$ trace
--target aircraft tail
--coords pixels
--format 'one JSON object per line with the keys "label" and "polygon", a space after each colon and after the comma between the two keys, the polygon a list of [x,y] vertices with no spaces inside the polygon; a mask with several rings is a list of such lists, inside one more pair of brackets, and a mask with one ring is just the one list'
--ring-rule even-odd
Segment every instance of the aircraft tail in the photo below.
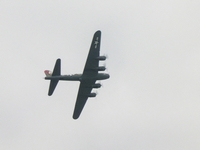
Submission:
{"label": "aircraft tail", "polygon": [[44,72],[46,76],[47,77],[51,77],[52,76],[52,72],[49,70],[45,70]]}
{"label": "aircraft tail", "polygon": [[[59,59],[58,58],[55,64],[54,69],[52,73],[50,71],[46,70],[45,69],[45,73],[47,77],[54,76],[60,76],[61,74],[61,60]],[[51,79],[49,87],[48,95],[51,96],[53,93],[58,83],[59,79]]]}

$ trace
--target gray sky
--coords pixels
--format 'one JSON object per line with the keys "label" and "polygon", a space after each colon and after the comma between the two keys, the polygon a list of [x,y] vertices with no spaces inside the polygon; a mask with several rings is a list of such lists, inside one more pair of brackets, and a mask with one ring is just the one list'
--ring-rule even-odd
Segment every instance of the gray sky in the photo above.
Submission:
{"label": "gray sky", "polygon": [[[143,0],[128,0],[118,1],[114,0],[98,1],[89,0],[81,1],[72,1],[64,0],[56,1],[42,0],[28,1],[0,0],[0,71],[1,82],[0,87],[0,149],[7,150],[56,150],[81,150],[103,150],[107,149],[128,150],[199,150],[200,128],[200,28],[200,0],[173,0],[165,1],[155,0],[151,1]],[[72,116],[79,85],[79,82],[60,82],[57,87],[52,97],[47,96],[49,82],[43,79],[45,69],[52,70],[57,58],[61,58],[62,74],[82,73],[93,35],[96,30],[102,30],[101,54],[108,54],[109,58],[106,62],[111,78],[103,82],[104,87],[99,90],[98,95],[95,99],[89,99],[79,119],[73,121]]]}

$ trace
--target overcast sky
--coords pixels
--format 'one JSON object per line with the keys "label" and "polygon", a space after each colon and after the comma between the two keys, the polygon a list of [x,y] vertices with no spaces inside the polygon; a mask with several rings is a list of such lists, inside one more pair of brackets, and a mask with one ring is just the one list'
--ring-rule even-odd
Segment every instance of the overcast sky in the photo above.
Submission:
{"label": "overcast sky", "polygon": [[[200,0],[170,0],[166,1],[156,0],[124,0],[118,1],[114,0],[98,1],[91,0],[77,1],[61,0],[57,1],[41,0],[28,1],[22,0],[0,0],[0,108],[0,149],[5,150],[98,150],[200,150],[200,28]],[[99,90],[97,98],[89,99],[79,119],[73,121],[72,116],[79,86],[79,82],[60,82],[51,98],[47,94],[49,82],[44,80],[44,69],[52,70],[57,58],[61,58],[62,74],[82,73],[93,35],[98,30],[102,30],[101,54],[107,54],[110,58],[105,62],[111,78],[102,82],[104,86]]]}

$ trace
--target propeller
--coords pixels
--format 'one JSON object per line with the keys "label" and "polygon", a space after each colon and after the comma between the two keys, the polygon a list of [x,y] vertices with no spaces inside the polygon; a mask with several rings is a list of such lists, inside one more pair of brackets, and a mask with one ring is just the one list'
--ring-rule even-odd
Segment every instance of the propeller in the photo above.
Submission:
{"label": "propeller", "polygon": [[[102,88],[103,86],[103,85],[99,79],[96,83],[101,85]],[[99,87],[99,89],[100,89],[100,88]]]}
{"label": "propeller", "polygon": [[104,55],[106,58],[106,59],[103,64],[103,65],[106,69],[107,72],[108,70],[106,66],[108,66],[106,64],[106,60],[109,58],[107,54],[104,53],[103,57]]}
{"label": "propeller", "polygon": [[106,57],[107,60],[109,58],[107,54],[102,55]]}
{"label": "propeller", "polygon": [[96,89],[95,94],[96,92],[96,97],[98,95],[98,91]]}
{"label": "propeller", "polygon": [[106,61],[105,63],[104,61],[103,65],[107,70],[106,65]]}
{"label": "propeller", "polygon": [[105,61],[103,64],[103,65],[106,69],[105,70],[109,75],[109,68],[108,70],[107,65]]}
{"label": "propeller", "polygon": [[95,100],[97,100],[98,92],[98,90],[95,90],[94,93],[96,93]]}

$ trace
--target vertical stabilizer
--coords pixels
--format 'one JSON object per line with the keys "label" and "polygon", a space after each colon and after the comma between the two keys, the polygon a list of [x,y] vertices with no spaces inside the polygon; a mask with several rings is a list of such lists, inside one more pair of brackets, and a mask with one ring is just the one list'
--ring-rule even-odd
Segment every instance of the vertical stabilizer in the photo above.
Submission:
{"label": "vertical stabilizer", "polygon": [[[58,58],[54,67],[53,73],[49,75],[54,76],[60,76],[61,72],[61,60],[59,59]],[[48,95],[51,96],[53,93],[56,87],[59,80],[60,79],[51,79],[49,87]]]}

